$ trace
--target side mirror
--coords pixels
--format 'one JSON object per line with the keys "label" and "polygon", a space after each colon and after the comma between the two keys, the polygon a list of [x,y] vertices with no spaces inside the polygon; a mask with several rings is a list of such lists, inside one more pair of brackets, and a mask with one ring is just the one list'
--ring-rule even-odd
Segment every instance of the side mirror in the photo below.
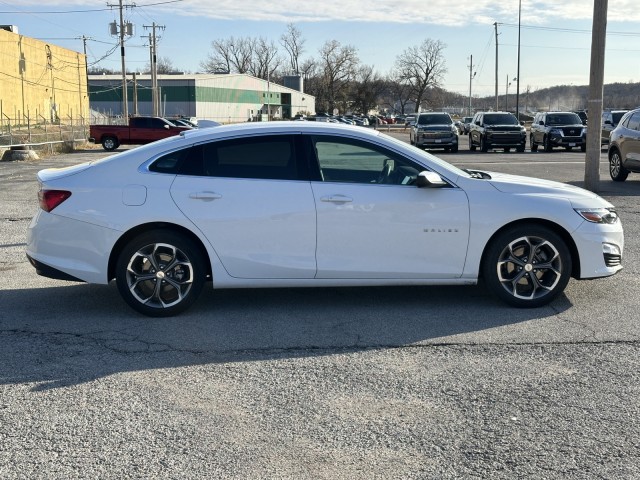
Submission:
{"label": "side mirror", "polygon": [[545,121],[540,121],[539,124],[539,125],[543,125],[543,127],[545,123],[543,122]]}
{"label": "side mirror", "polygon": [[168,130],[169,128],[170,130],[170,126],[166,124],[165,123],[164,128]]}
{"label": "side mirror", "polygon": [[429,171],[423,171],[418,174],[416,181],[416,186],[419,188],[439,188],[444,187],[448,185],[437,173]]}
{"label": "side mirror", "polygon": [[604,123],[609,125],[613,125],[612,121],[610,120],[605,120],[605,121]]}

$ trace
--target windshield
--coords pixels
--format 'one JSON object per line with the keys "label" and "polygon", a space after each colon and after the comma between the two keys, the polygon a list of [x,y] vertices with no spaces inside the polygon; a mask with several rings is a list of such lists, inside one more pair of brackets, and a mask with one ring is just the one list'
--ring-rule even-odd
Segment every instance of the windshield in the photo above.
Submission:
{"label": "windshield", "polygon": [[418,125],[434,125],[451,124],[452,122],[450,116],[447,114],[432,114],[428,115],[420,115],[418,119]]}
{"label": "windshield", "polygon": [[511,114],[485,114],[484,117],[484,124],[493,125],[518,125],[518,122],[515,116]]}
{"label": "windshield", "polygon": [[571,113],[562,113],[560,114],[551,114],[547,115],[546,125],[574,125],[583,124],[580,118],[577,114]]}

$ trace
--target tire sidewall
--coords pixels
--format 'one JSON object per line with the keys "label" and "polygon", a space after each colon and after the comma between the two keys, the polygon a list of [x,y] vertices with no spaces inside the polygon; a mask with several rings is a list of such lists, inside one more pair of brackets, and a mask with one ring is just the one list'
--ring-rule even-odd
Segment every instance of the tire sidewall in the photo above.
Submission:
{"label": "tire sidewall", "polygon": [[[509,305],[524,308],[533,308],[546,305],[563,292],[571,276],[572,268],[572,260],[569,248],[561,236],[545,226],[539,225],[520,225],[501,232],[492,239],[485,252],[482,264],[482,276],[485,283],[491,292]],[[562,269],[560,279],[552,291],[541,297],[529,300],[519,298],[514,296],[506,290],[498,279],[497,268],[497,262],[503,250],[513,241],[522,237],[537,237],[545,239],[555,247],[561,257]]]}
{"label": "tire sidewall", "polygon": [[[119,292],[127,304],[140,313],[152,317],[169,317],[185,311],[196,301],[202,290],[205,279],[205,260],[200,250],[194,242],[182,234],[168,230],[152,230],[143,233],[134,238],[123,247],[116,262],[116,281]],[[128,264],[133,255],[145,246],[156,243],[162,243],[172,245],[181,251],[188,257],[193,269],[193,282],[190,290],[184,299],[178,304],[165,308],[150,307],[141,303],[129,290],[126,275]]]}

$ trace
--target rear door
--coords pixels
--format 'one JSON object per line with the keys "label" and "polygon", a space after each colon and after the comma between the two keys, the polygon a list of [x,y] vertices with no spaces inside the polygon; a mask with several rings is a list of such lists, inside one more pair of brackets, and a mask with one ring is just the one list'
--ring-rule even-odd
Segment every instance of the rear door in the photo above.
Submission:
{"label": "rear door", "polygon": [[228,274],[238,278],[283,279],[314,278],[316,271],[316,213],[306,163],[298,161],[297,154],[300,135],[267,135],[248,138],[216,141],[193,147],[190,151],[182,169],[172,185],[171,194],[179,208],[206,236],[217,253]]}

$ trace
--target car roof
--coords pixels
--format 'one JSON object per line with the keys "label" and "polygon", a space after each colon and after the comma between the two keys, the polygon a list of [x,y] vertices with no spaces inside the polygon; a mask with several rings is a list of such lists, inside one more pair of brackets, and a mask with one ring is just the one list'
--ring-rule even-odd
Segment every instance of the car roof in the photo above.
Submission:
{"label": "car roof", "polygon": [[217,127],[213,129],[194,129],[181,132],[179,136],[189,141],[193,141],[197,142],[200,138],[205,139],[225,138],[237,136],[244,136],[252,134],[262,135],[272,133],[310,133],[314,132],[328,134],[350,134],[355,136],[375,138],[381,134],[376,130],[372,130],[357,126],[336,123],[320,122],[279,121],[275,122],[249,122],[237,124],[223,125]]}

